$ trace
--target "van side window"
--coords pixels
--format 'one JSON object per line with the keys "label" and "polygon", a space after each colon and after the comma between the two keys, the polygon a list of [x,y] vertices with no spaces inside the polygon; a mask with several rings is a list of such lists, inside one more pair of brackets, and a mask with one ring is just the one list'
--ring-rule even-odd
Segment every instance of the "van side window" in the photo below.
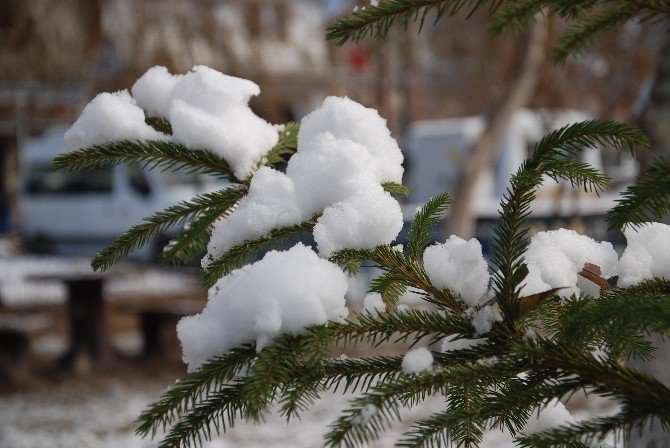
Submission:
{"label": "van side window", "polygon": [[129,183],[133,191],[139,195],[143,197],[147,197],[151,195],[151,187],[145,174],[142,170],[140,166],[136,164],[129,164],[127,168]]}
{"label": "van side window", "polygon": [[31,195],[77,194],[107,193],[111,193],[112,189],[112,172],[111,168],[82,171],[69,172],[62,170],[53,170],[48,164],[32,166],[27,177],[26,191]]}

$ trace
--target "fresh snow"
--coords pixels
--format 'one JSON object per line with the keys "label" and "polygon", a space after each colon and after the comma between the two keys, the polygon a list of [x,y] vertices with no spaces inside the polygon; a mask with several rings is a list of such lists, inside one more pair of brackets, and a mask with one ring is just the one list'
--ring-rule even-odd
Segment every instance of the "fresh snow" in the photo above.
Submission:
{"label": "fresh snow", "polygon": [[363,303],[364,310],[369,313],[375,315],[379,313],[383,312],[387,309],[380,293],[370,293],[365,296]]}
{"label": "fresh snow", "polygon": [[100,93],[85,107],[81,115],[64,135],[65,142],[69,149],[74,150],[118,140],[167,140],[168,136],[157,131],[145,123],[145,116],[143,111],[135,102],[126,89],[112,93]]}
{"label": "fresh snow", "polygon": [[[204,265],[230,248],[245,241],[266,236],[272,229],[298,224],[315,215],[322,214],[315,226],[314,235],[321,256],[327,257],[340,250],[348,248],[373,248],[379,245],[391,243],[402,229],[403,222],[402,211],[397,201],[382,189],[381,183],[388,180],[400,181],[402,174],[402,156],[384,121],[376,112],[346,98],[328,97],[322,106],[302,120],[299,134],[297,151],[288,162],[285,174],[267,169],[258,171],[252,179],[249,194],[228,217],[219,221],[213,230]],[[361,122],[350,122],[351,117],[358,117]],[[387,175],[392,170],[395,175]]]}
{"label": "fresh snow", "polygon": [[389,243],[394,240],[402,228],[402,212],[397,201],[376,185],[377,190],[373,189],[362,195],[356,196],[327,208],[318,220],[313,232],[320,254],[325,257],[329,257],[334,253],[343,249],[372,249],[377,246]]}
{"label": "fresh snow", "polygon": [[208,359],[221,354],[242,343],[256,341],[256,348],[260,351],[276,337],[286,333],[296,335],[303,333],[307,326],[325,323],[330,320],[341,320],[349,313],[345,305],[345,296],[348,286],[346,275],[335,264],[319,258],[311,249],[299,243],[287,251],[272,251],[266,254],[262,260],[244,267],[219,280],[209,291],[207,304],[202,313],[182,319],[177,326],[178,335],[183,348],[183,358],[190,371],[194,371]]}
{"label": "fresh snow", "polygon": [[494,322],[498,321],[502,321],[502,317],[497,309],[492,306],[485,306],[480,309],[470,308],[466,313],[475,329],[475,336],[479,336],[484,335],[490,331]]}
{"label": "fresh snow", "polygon": [[423,256],[424,266],[432,284],[438,288],[448,289],[461,296],[466,303],[471,306],[476,306],[481,298],[487,291],[489,276],[487,264],[482,254],[482,247],[478,240],[474,238],[466,241],[453,234],[445,243],[432,245],[426,249]]}
{"label": "fresh snow", "polygon": [[544,232],[540,232],[533,236],[526,252],[525,259],[529,273],[525,280],[525,285],[520,293],[524,296],[534,294],[556,288],[564,288],[557,293],[561,296],[566,297],[582,292],[597,296],[599,292],[599,287],[588,280],[582,279],[578,274],[588,262],[600,266],[602,278],[608,279],[616,275],[617,271],[618,256],[611,243],[607,242],[598,242],[573,230],[560,229]]}
{"label": "fresh snow", "polygon": [[653,222],[644,224],[636,228],[628,227],[624,231],[627,241],[627,246],[619,261],[619,274],[618,287],[629,287],[649,278],[656,277],[670,279],[670,225]]}
{"label": "fresh snow", "polygon": [[[118,140],[145,140],[149,139],[172,140],[193,149],[206,149],[222,156],[229,164],[237,179],[244,179],[252,173],[264,156],[278,142],[278,132],[271,124],[254,114],[248,105],[250,98],[260,93],[259,87],[251,81],[226,75],[206,66],[196,66],[185,75],[171,75],[164,66],[150,68],[131,88],[133,97],[126,91],[100,94],[87,105],[79,118],[65,134],[65,142],[71,150]],[[173,132],[171,137],[158,132],[145,123],[145,111],[147,116],[169,117]]]}
{"label": "fresh snow", "polygon": [[351,423],[355,426],[368,424],[371,419],[379,412],[376,406],[372,404],[368,404],[362,408],[359,414],[353,419]]}
{"label": "fresh snow", "polygon": [[384,119],[379,114],[376,109],[368,108],[346,97],[331,97],[326,98],[321,107],[303,118],[298,137],[300,146],[305,144],[326,129],[337,139],[353,141],[364,146],[376,162],[374,168],[379,183],[388,182],[401,183],[403,171],[402,165],[403,157],[396,140],[392,137]]}
{"label": "fresh snow", "polygon": [[430,351],[425,347],[418,347],[420,348],[413,349],[407,352],[403,358],[401,366],[404,373],[409,374],[414,374],[422,372],[429,369],[433,362],[433,357]]}

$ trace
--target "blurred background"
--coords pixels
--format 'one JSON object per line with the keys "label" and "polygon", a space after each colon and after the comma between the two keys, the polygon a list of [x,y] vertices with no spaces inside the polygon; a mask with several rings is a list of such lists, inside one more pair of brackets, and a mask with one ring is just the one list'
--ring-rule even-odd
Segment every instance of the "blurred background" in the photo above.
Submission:
{"label": "blurred background", "polygon": [[[173,73],[184,73],[195,65],[206,65],[227,74],[255,81],[262,91],[250,104],[256,113],[274,124],[299,119],[321,104],[327,95],[345,95],[380,112],[405,153],[405,183],[412,190],[404,206],[408,223],[419,205],[444,190],[455,194],[456,204],[435,237],[441,240],[451,232],[465,238],[478,236],[487,255],[498,203],[516,169],[542,134],[568,123],[597,117],[635,123],[651,136],[655,152],[663,152],[670,137],[670,49],[665,25],[630,22],[560,68],[552,61],[551,50],[566,25],[555,18],[544,19],[522,35],[496,37],[488,33],[485,9],[469,18],[445,19],[418,32],[418,24],[394,29],[385,40],[371,39],[339,46],[324,40],[326,26],[365,0],[0,0],[0,447],[155,446],[133,436],[133,418],[172,381],[184,372],[173,327],[181,316],[199,311],[205,302],[194,268],[167,270],[153,264],[170,233],[149,244],[129,263],[103,277],[89,272],[89,257],[143,217],[196,193],[217,188],[216,182],[203,176],[148,172],[134,166],[76,174],[51,171],[49,164],[54,155],[66,150],[62,135],[97,92],[127,89],[151,66],[164,65]],[[648,156],[635,159],[617,153],[593,151],[582,157],[612,177],[611,188],[599,197],[550,182],[540,191],[532,216],[533,231],[567,226],[620,247],[625,242],[605,226],[604,213],[614,205],[614,198],[645,166]],[[311,424],[244,429],[215,442],[211,446],[316,446],[328,420],[336,415],[329,405],[314,410]],[[361,302],[366,278],[351,286],[350,300]]]}

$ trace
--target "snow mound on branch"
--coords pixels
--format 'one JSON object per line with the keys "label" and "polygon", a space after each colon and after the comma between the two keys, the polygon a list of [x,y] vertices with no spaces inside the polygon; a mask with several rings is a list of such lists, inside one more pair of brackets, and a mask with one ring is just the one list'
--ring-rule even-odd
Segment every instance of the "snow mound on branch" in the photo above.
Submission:
{"label": "snow mound on branch", "polygon": [[491,329],[494,322],[503,320],[498,310],[492,306],[485,306],[478,310],[474,308],[468,309],[466,313],[475,329],[475,336],[480,336],[488,333]]}
{"label": "snow mound on branch", "polygon": [[159,132],[145,123],[144,111],[138,106],[126,89],[112,93],[100,93],[90,103],[86,105],[81,115],[64,135],[65,142],[69,149],[74,150],[117,140],[165,140],[169,137]]}
{"label": "snow mound on branch", "polygon": [[337,139],[349,140],[360,144],[364,146],[376,162],[374,170],[379,183],[388,182],[401,183],[403,171],[402,165],[403,157],[396,140],[392,137],[384,119],[379,114],[375,109],[367,108],[356,102],[346,97],[331,97],[326,98],[322,106],[303,118],[298,136],[299,146],[307,143],[318,134],[325,131],[332,133]]}
{"label": "snow mound on branch", "polygon": [[370,188],[366,193],[335,204],[325,209],[324,213],[318,220],[313,232],[320,254],[325,257],[329,257],[334,253],[343,249],[371,249],[379,245],[386,244],[394,240],[402,228],[403,217],[401,209],[397,201],[377,184],[374,188]]}
{"label": "snow mound on branch", "polygon": [[628,244],[619,262],[619,274],[618,287],[628,287],[634,285],[646,279],[656,277],[670,279],[670,226],[662,223],[652,222],[643,225],[637,228],[627,228],[624,232]]}
{"label": "snow mound on branch", "polygon": [[486,262],[482,254],[482,247],[478,240],[474,238],[466,241],[453,234],[445,243],[431,246],[425,249],[423,258],[425,270],[433,285],[438,288],[447,289],[459,294],[468,305],[475,306],[486,292],[490,276]]}
{"label": "snow mound on branch", "polygon": [[386,306],[382,298],[381,294],[377,293],[370,293],[365,296],[364,301],[364,310],[369,313],[375,315],[382,312],[386,311]]}
{"label": "snow mound on branch", "polygon": [[160,66],[154,66],[142,75],[134,84],[131,89],[132,96],[140,107],[146,111],[149,116],[161,117],[168,118],[174,89],[183,76],[170,74],[166,67]]}
{"label": "snow mound on branch", "polygon": [[618,255],[610,242],[598,242],[573,230],[560,229],[546,232],[540,232],[533,236],[526,252],[525,257],[529,272],[525,280],[526,284],[520,293],[524,296],[530,295],[556,288],[563,287],[558,293],[561,297],[568,297],[574,294],[579,295],[580,291],[595,296],[599,295],[599,287],[578,275],[587,263],[592,263],[600,267],[602,277],[608,279],[617,274]]}
{"label": "snow mound on branch", "polygon": [[248,194],[241,199],[233,213],[219,225],[215,229],[208,244],[208,255],[203,262],[207,264],[213,256],[220,255],[233,246],[242,242],[247,239],[252,239],[268,233],[273,229],[297,224],[309,218],[310,214],[304,214],[297,206],[295,186],[291,179],[282,173],[268,167],[261,167],[251,180]]}
{"label": "snow mound on branch", "polygon": [[348,285],[346,276],[335,264],[320,258],[311,250],[300,243],[287,251],[272,251],[266,254],[262,260],[238,270],[223,278],[209,290],[207,304],[202,313],[184,318],[178,323],[177,332],[182,345],[184,362],[188,364],[188,371],[194,371],[208,359],[243,343],[256,341],[257,350],[261,350],[281,334],[301,335],[307,326],[325,323],[330,320],[342,320],[348,313],[344,298]]}
{"label": "snow mound on branch", "polygon": [[409,374],[416,374],[429,369],[433,362],[433,357],[430,351],[424,347],[420,347],[415,349],[414,349],[407,352],[404,357],[401,365],[404,373]]}
{"label": "snow mound on branch", "polygon": [[222,156],[229,164],[238,180],[246,178],[261,159],[278,141],[278,132],[273,126],[253,113],[247,103],[251,96],[257,95],[260,91],[259,87],[250,81],[225,75],[206,66],[195,66],[192,71],[184,75],[174,87],[169,115],[172,126],[174,140],[192,148],[209,150]]}
{"label": "snow mound on branch", "polygon": [[[274,228],[299,224],[314,215],[323,214],[316,224],[314,235],[321,255],[327,257],[339,250],[347,248],[372,248],[378,245],[391,243],[402,229],[402,213],[398,202],[382,189],[379,171],[392,166],[402,175],[402,156],[384,155],[384,151],[395,152],[398,144],[389,145],[390,132],[376,112],[369,126],[373,130],[366,135],[361,128],[347,137],[343,134],[342,119],[333,117],[332,113],[371,115],[370,110],[348,99],[331,98],[327,99],[322,107],[305,118],[302,123],[296,154],[289,160],[285,174],[276,172],[274,178],[282,193],[273,197],[277,203],[274,208],[255,197],[269,196],[261,191],[271,187],[269,182],[257,182],[252,178],[249,199],[241,201],[238,207],[225,219],[219,221],[214,228],[205,264],[230,248],[245,241],[264,237]],[[283,216],[273,220],[269,213],[270,209]],[[347,106],[333,108],[335,103]],[[383,131],[374,127],[382,125]],[[308,130],[303,132],[305,123]],[[255,176],[261,175],[261,169]]]}
{"label": "snow mound on branch", "polygon": [[375,165],[375,161],[363,145],[347,140],[336,139],[332,134],[326,132],[318,134],[298,151],[290,160],[287,167],[286,174],[295,182],[301,209],[311,213],[320,212],[329,205],[346,200],[371,188],[380,188],[372,169]]}

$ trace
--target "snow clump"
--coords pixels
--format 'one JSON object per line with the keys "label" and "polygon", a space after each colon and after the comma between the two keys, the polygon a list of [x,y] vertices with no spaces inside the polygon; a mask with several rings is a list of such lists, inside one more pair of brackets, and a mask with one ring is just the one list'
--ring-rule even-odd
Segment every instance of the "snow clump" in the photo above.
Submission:
{"label": "snow clump", "polygon": [[330,320],[341,321],[348,313],[344,299],[348,284],[346,276],[335,264],[319,258],[311,249],[299,243],[287,251],[272,251],[267,253],[262,260],[237,270],[220,280],[208,291],[208,302],[201,314],[183,318],[176,327],[183,350],[183,359],[191,373],[211,357],[219,355],[240,344],[255,341],[257,350],[261,350],[281,334],[301,335],[307,326],[325,323]]}
{"label": "snow clump", "polygon": [[371,314],[375,315],[382,312],[386,311],[386,306],[382,298],[381,294],[377,293],[370,293],[365,296],[363,305],[365,311]]}
{"label": "snow clump", "polygon": [[470,318],[470,321],[475,329],[475,335],[478,336],[488,333],[491,329],[494,322],[503,320],[498,310],[492,306],[485,306],[480,309],[471,308],[466,311],[466,315]]}
{"label": "snow clump", "polygon": [[328,257],[340,250],[348,248],[361,249],[369,249],[393,241],[402,228],[403,219],[400,205],[390,194],[382,190],[381,186],[377,185],[366,194],[355,196],[345,201],[337,203],[326,209],[314,228],[313,234],[321,256]]}
{"label": "snow clump", "polygon": [[662,223],[653,222],[644,224],[637,228],[626,228],[624,232],[628,244],[619,261],[619,274],[618,287],[628,287],[647,279],[655,277],[670,279],[670,226]]}
{"label": "snow clump", "polygon": [[376,406],[372,404],[369,404],[362,408],[359,414],[353,419],[351,423],[354,426],[365,425],[379,412]]}
{"label": "snow clump", "polygon": [[407,352],[404,357],[401,365],[404,373],[409,374],[416,374],[429,369],[433,362],[433,357],[430,351],[425,347],[420,347],[415,349],[414,349]]}
{"label": "snow clump", "polygon": [[[197,66],[184,75],[171,75],[165,67],[150,68],[131,88],[133,97],[126,91],[100,94],[86,106],[81,116],[65,134],[65,142],[71,150],[118,140],[145,140],[150,139],[171,140],[193,149],[207,149],[223,157],[229,164],[237,179],[245,179],[278,140],[278,131],[270,124],[253,113],[247,104],[250,98],[260,93],[259,86],[248,80],[225,75],[209,67]],[[171,137],[158,132],[145,123],[145,111],[148,116],[169,118],[173,133]]]}
{"label": "snow clump", "polygon": [[106,143],[117,140],[168,140],[167,136],[155,130],[145,123],[144,111],[138,106],[126,89],[113,93],[100,93],[85,107],[82,113],[71,127],[65,132],[64,139],[69,149],[73,150]]}
{"label": "snow clump", "polygon": [[540,232],[533,236],[526,252],[525,259],[529,272],[525,280],[525,285],[521,290],[522,297],[546,291],[555,288],[564,288],[557,293],[563,297],[569,297],[573,294],[579,295],[580,291],[596,296],[599,295],[599,287],[588,280],[582,278],[578,274],[588,262],[600,266],[601,276],[605,279],[611,278],[617,274],[618,255],[610,242],[598,242],[573,230],[561,229],[551,231]]}
{"label": "snow clump", "polygon": [[[391,180],[399,182],[402,176],[402,155],[385,122],[374,110],[366,108],[347,98],[328,97],[321,107],[302,120],[296,152],[287,164],[286,174],[275,171],[272,175],[260,171],[252,178],[249,194],[227,218],[219,221],[213,230],[204,264],[219,256],[230,248],[245,241],[266,236],[272,229],[299,224],[320,213],[314,228],[314,237],[321,256],[327,257],[344,248],[370,249],[379,245],[391,243],[402,229],[402,212],[397,201],[383,190],[380,183]],[[283,192],[276,195],[264,192],[270,187],[269,178]],[[274,204],[270,205],[264,198],[271,198]]]}
{"label": "snow clump", "polygon": [[321,107],[308,115],[302,120],[298,137],[299,145],[303,145],[325,130],[331,133],[335,138],[349,140],[363,145],[375,160],[374,169],[379,183],[388,182],[401,183],[403,171],[402,165],[403,157],[396,140],[392,137],[384,119],[379,114],[375,109],[367,108],[356,102],[346,97],[331,97],[326,98]]}
{"label": "snow clump", "polygon": [[489,279],[489,274],[487,264],[482,254],[482,247],[478,240],[474,238],[466,241],[453,234],[445,243],[432,245],[425,250],[423,258],[425,269],[432,284],[439,288],[448,289],[457,294],[470,306],[476,306],[487,290]]}

